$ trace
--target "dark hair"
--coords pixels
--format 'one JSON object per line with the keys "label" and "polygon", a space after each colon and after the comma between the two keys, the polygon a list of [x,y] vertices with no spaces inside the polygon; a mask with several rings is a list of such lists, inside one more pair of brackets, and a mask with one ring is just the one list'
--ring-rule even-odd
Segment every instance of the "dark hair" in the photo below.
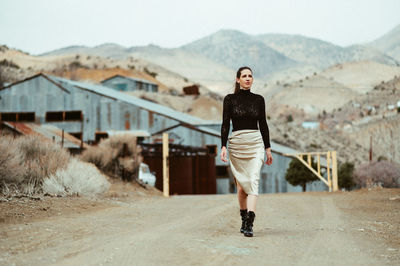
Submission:
{"label": "dark hair", "polygon": [[[253,72],[250,67],[246,66],[242,66],[244,67],[241,67],[237,70],[236,77],[237,78],[239,79],[241,75],[241,72],[246,69],[251,70],[249,71]],[[240,84],[235,80],[235,89],[234,93],[235,93],[239,92],[240,88]]]}

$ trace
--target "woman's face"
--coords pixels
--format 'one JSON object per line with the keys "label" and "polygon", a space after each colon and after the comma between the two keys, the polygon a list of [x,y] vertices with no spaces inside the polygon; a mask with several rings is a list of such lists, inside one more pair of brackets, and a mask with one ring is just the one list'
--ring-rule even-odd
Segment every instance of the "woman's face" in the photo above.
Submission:
{"label": "woman's face", "polygon": [[236,78],[236,82],[238,82],[242,88],[247,89],[248,89],[252,86],[253,80],[252,72],[248,69],[245,69],[241,71],[241,73],[240,78]]}

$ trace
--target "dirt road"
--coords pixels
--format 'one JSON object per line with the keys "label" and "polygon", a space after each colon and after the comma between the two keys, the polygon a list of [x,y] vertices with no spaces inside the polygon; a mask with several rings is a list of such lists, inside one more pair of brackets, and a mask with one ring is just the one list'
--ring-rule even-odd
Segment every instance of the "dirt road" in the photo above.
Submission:
{"label": "dirt road", "polygon": [[[235,195],[191,196],[175,196],[168,199],[157,196],[123,202],[115,200],[116,207],[110,207],[88,213],[73,213],[40,221],[11,224],[0,224],[0,265],[7,265],[148,265],[398,265],[400,262],[398,238],[388,240],[380,236],[382,232],[393,234],[397,229],[396,224],[385,225],[382,217],[364,216],[357,214],[358,207],[350,208],[351,202],[340,194],[328,193],[300,193],[296,194],[276,194],[260,195],[254,229],[256,235],[252,238],[245,238],[239,233],[240,221]],[[399,201],[390,203],[393,211],[398,212],[399,208],[392,207],[400,205]],[[390,195],[400,195],[398,190]]]}

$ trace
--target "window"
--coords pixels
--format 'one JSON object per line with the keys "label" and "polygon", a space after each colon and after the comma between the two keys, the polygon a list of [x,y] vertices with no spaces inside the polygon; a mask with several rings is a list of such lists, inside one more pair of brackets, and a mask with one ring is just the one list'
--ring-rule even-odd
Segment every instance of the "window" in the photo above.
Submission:
{"label": "window", "polygon": [[61,121],[65,120],[63,118],[63,112],[46,112],[46,121],[48,122]]}
{"label": "window", "polygon": [[127,84],[123,83],[119,83],[115,84],[117,90],[122,91],[126,91],[127,89]]}
{"label": "window", "polygon": [[143,83],[139,81],[137,81],[136,84],[137,90],[142,90],[143,88]]}
{"label": "window", "polygon": [[17,120],[17,113],[2,113],[1,116],[1,121],[3,121],[16,122]]}
{"label": "window", "polygon": [[219,176],[228,176],[228,171],[227,166],[216,166],[216,175]]}
{"label": "window", "polygon": [[33,112],[29,112],[25,113],[18,113],[18,121],[25,122],[34,122],[35,120],[35,113]]}
{"label": "window", "polygon": [[206,145],[207,148],[209,153],[214,155],[217,154],[217,145]]}
{"label": "window", "polygon": [[69,111],[65,112],[65,121],[81,121],[82,119],[82,111]]}
{"label": "window", "polygon": [[102,139],[108,138],[108,133],[106,132],[97,132],[96,131],[95,136],[96,143],[100,142],[101,138]]}
{"label": "window", "polygon": [[71,121],[82,121],[83,119],[82,111],[57,111],[53,112],[46,112],[46,122],[52,122]]}
{"label": "window", "polygon": [[0,113],[0,121],[17,122],[34,122],[35,120],[35,113],[33,112],[9,112],[5,113]]}

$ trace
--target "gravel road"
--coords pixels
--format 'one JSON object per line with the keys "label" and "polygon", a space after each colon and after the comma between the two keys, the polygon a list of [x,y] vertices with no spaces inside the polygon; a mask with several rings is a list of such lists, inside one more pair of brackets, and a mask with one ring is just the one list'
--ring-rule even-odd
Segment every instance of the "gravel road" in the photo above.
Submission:
{"label": "gravel road", "polygon": [[89,213],[75,213],[29,222],[13,224],[0,224],[0,265],[187,265],[399,265],[399,246],[387,242],[376,233],[377,228],[358,221],[352,212],[346,211],[341,206],[347,202],[343,197],[334,193],[294,193],[260,195],[257,207],[253,238],[247,238],[239,233],[240,218],[235,195],[185,196],[174,196],[168,199],[157,196],[127,202],[115,201],[116,207],[105,208]]}

